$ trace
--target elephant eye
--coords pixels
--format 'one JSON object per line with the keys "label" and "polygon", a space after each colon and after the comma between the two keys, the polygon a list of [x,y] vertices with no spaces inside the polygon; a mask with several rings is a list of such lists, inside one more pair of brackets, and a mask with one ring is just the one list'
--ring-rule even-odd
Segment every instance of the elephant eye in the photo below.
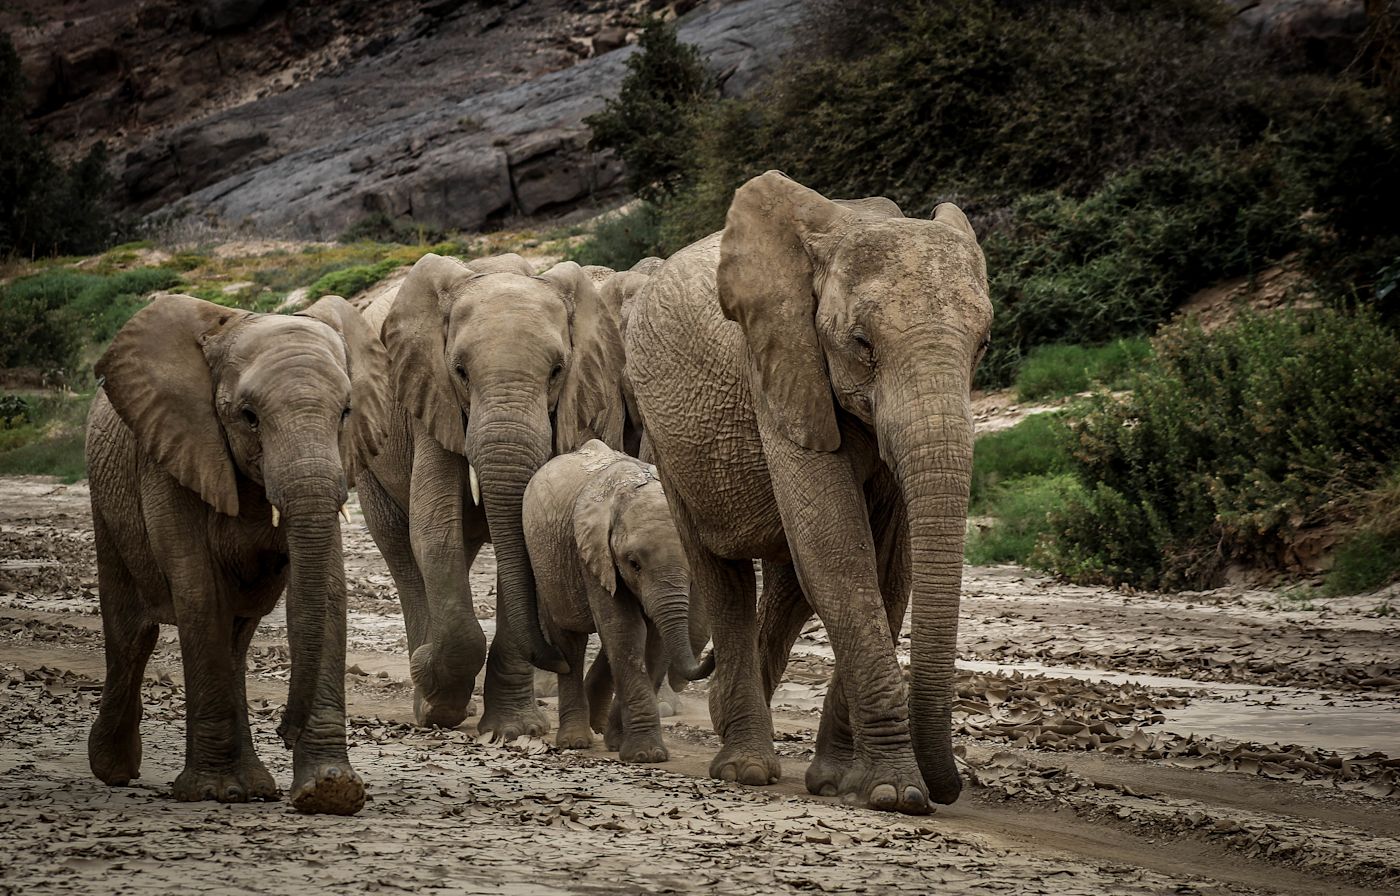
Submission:
{"label": "elephant eye", "polygon": [[867,360],[873,360],[874,352],[873,346],[867,337],[861,331],[855,331],[851,337],[852,341]]}
{"label": "elephant eye", "polygon": [[641,572],[641,565],[635,557],[628,558],[628,562],[632,569],[637,572]]}
{"label": "elephant eye", "polygon": [[455,367],[454,371],[458,378],[464,383],[467,381],[467,373],[463,365],[459,363]]}
{"label": "elephant eye", "polygon": [[257,432],[259,425],[258,416],[249,408],[244,408],[241,412],[242,419],[251,430]]}
{"label": "elephant eye", "polygon": [[343,410],[341,416],[342,422],[347,421],[351,414],[351,408],[347,405]]}
{"label": "elephant eye", "polygon": [[559,362],[555,364],[550,373],[550,381],[552,382],[556,381],[563,372],[564,366],[562,362]]}

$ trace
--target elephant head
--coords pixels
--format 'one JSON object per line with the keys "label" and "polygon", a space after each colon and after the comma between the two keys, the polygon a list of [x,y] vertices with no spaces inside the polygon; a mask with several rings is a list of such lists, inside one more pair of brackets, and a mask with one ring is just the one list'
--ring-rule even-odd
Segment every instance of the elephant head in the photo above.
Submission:
{"label": "elephant head", "polygon": [[[630,594],[661,633],[673,669],[688,681],[701,679],[713,672],[713,652],[698,662],[694,656],[689,624],[690,580],[688,564],[655,468],[647,464],[639,471],[630,457],[581,492],[574,505],[574,532],[583,566],[592,580],[608,593],[620,597]],[[594,444],[601,453],[605,446]]]}
{"label": "elephant head", "polygon": [[[377,385],[387,374],[387,354],[355,311],[341,297],[326,297],[298,316],[260,314],[228,308],[184,295],[159,295],[130,320],[95,366],[106,395],[146,456],[220,514],[247,519],[254,513],[284,532],[289,558],[287,614],[293,668],[288,703],[281,731],[289,747],[317,749],[314,739],[334,736],[326,712],[337,716],[343,742],[343,706],[327,707],[317,694],[325,640],[338,630],[326,622],[329,613],[345,613],[345,586],[338,519],[359,456],[373,456],[384,434],[385,416]],[[271,510],[259,500],[254,504],[240,481],[260,485]]]}
{"label": "elephant head", "polygon": [[932,220],[907,219],[890,200],[832,201],[772,170],[747,182],[735,194],[722,237],[717,286],[724,315],[742,327],[748,349],[750,382],[761,426],[813,451],[836,451],[842,442],[837,409],[866,425],[877,441],[880,456],[898,481],[908,516],[913,583],[910,711],[916,757],[933,799],[952,803],[961,787],[951,751],[950,722],[958,610],[973,438],[969,399],[972,375],[988,344],[992,313],[982,253],[967,218],[951,203],[938,206]]}
{"label": "elephant head", "polygon": [[556,453],[569,452],[594,437],[614,446],[620,445],[625,414],[621,388],[622,348],[616,318],[600,298],[591,277],[575,263],[564,262],[537,276],[523,259],[510,255],[464,263],[429,253],[413,267],[384,323],[383,335],[391,357],[391,381],[400,402],[442,446],[469,459],[474,496],[479,489],[497,559],[499,589],[506,617],[498,621],[535,665],[556,672],[567,668],[557,650],[545,641],[539,623],[535,584],[523,537],[521,510],[524,490],[534,472]]}

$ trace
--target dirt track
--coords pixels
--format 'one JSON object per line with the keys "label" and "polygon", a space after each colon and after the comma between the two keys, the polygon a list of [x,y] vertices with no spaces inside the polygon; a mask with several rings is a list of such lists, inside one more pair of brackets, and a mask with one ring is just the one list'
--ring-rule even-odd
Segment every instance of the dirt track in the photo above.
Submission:
{"label": "dirt track", "polygon": [[[971,785],[960,802],[926,819],[887,816],[808,796],[801,785],[831,656],[820,625],[808,626],[777,699],[776,727],[785,780],[774,788],[743,789],[711,781],[703,774],[715,746],[702,693],[684,693],[681,714],[666,720],[672,761],[652,769],[620,765],[599,744],[589,753],[561,753],[539,740],[504,746],[477,742],[473,719],[457,732],[412,730],[403,630],[392,588],[355,507],[347,545],[352,585],[348,686],[353,761],[369,786],[371,802],[350,819],[299,817],[282,804],[178,804],[165,796],[182,760],[183,696],[175,630],[166,630],[148,669],[143,777],[135,788],[106,789],[87,770],[84,744],[100,690],[102,654],[86,490],[27,477],[0,483],[0,893],[137,892],[199,888],[208,892],[397,891],[482,893],[897,892],[1336,894],[1396,892],[1400,887],[1400,666],[1394,594],[1308,604],[1265,591],[1153,596],[1067,587],[1013,568],[968,568],[963,609],[957,724]],[[274,613],[258,632],[249,687],[260,754],[285,786],[291,759],[273,735],[289,674],[282,619]],[[495,601],[489,552],[473,572],[475,598],[484,615]]]}

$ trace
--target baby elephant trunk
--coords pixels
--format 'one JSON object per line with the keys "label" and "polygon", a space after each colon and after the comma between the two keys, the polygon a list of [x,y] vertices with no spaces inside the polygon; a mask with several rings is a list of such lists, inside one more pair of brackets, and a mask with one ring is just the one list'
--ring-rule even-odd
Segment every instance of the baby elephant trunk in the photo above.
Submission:
{"label": "baby elephant trunk", "polygon": [[692,651],[689,623],[689,581],[672,582],[658,589],[651,599],[647,601],[648,614],[659,629],[670,661],[670,669],[689,681],[699,680],[710,675],[714,669],[713,650],[698,662]]}

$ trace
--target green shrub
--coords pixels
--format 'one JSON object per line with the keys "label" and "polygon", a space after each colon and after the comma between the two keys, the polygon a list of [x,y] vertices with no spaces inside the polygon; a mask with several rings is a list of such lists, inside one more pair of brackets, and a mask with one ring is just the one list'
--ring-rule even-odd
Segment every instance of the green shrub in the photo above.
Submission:
{"label": "green shrub", "polygon": [[20,395],[8,394],[1,394],[0,399],[0,429],[10,429],[32,423],[32,417],[29,401]]}
{"label": "green shrub", "polygon": [[568,252],[568,258],[582,265],[601,265],[618,270],[626,270],[642,258],[663,253],[660,243],[660,216],[656,206],[647,202],[641,202],[621,213],[605,216],[597,221],[584,241]]}
{"label": "green shrub", "polygon": [[402,264],[398,260],[386,259],[375,263],[342,268],[325,274],[316,279],[309,288],[309,299],[314,300],[326,295],[337,295],[348,298],[378,283]]}
{"label": "green shrub", "polygon": [[1097,395],[1072,423],[1071,466],[1085,486],[1085,498],[1073,502],[1056,521],[1057,534],[1047,549],[1048,562],[1071,577],[1156,586],[1204,587],[1214,584],[1227,564],[1238,562],[1266,568],[1288,568],[1291,547],[1316,527],[1335,524],[1359,494],[1371,488],[1400,452],[1400,338],[1368,313],[1351,314],[1324,310],[1245,317],[1233,326],[1208,335],[1192,322],[1167,329],[1156,341],[1152,358],[1132,379],[1130,396]]}
{"label": "green shrub", "polygon": [[1012,222],[984,242],[995,310],[992,347],[979,369],[979,378],[988,383],[1007,382],[1029,348],[1047,343],[1083,343],[1152,331],[1195,291],[1229,277],[1250,273],[1296,246],[1302,237],[1298,219],[1305,200],[1295,194],[1272,155],[1204,150],[1192,154],[1164,157],[1110,179],[1101,190],[1081,201],[1055,193],[1034,194],[1019,201],[1012,210]]}
{"label": "green shrub", "polygon": [[685,177],[686,161],[693,138],[692,109],[715,94],[715,87],[696,48],[678,41],[674,26],[654,19],[642,31],[638,50],[626,60],[627,72],[617,97],[608,101],[603,111],[584,119],[593,132],[589,147],[595,150],[615,150],[627,168],[627,188],[644,200],[655,201],[673,192]]}
{"label": "green shrub", "polygon": [[25,399],[20,396],[6,396],[24,400],[29,409],[30,420],[8,428],[0,428],[0,475],[55,475],[70,483],[85,476],[84,439],[86,414],[92,398],[91,394],[56,393]]}
{"label": "green shrub", "polygon": [[984,504],[983,513],[994,518],[988,528],[976,528],[970,533],[966,549],[966,559],[973,564],[1014,563],[1028,564],[1036,562],[1036,548],[1042,537],[1052,530],[1051,517],[1077,494],[1079,487],[1074,477],[1067,474],[1027,476],[997,485],[991,491]]}
{"label": "green shrub", "polygon": [[1151,350],[1149,342],[1144,338],[1118,339],[1103,346],[1085,346],[1060,344],[1039,346],[1030,352],[1020,367],[1016,380],[1017,397],[1021,402],[1058,398],[1081,393],[1096,385],[1119,390],[1126,385],[1130,374],[1144,362]]}
{"label": "green shrub", "polygon": [[974,446],[970,502],[973,513],[985,513],[985,503],[999,486],[1024,477],[1063,473],[1070,469],[1067,450],[1068,432],[1059,414],[1044,413],[1032,415],[1010,428],[978,437]]}
{"label": "green shrub", "polygon": [[1334,564],[1324,582],[1324,594],[1331,595],[1355,594],[1374,590],[1400,578],[1400,467],[1395,467],[1377,487],[1357,499],[1357,517],[1347,528],[1346,536],[1334,555]]}

